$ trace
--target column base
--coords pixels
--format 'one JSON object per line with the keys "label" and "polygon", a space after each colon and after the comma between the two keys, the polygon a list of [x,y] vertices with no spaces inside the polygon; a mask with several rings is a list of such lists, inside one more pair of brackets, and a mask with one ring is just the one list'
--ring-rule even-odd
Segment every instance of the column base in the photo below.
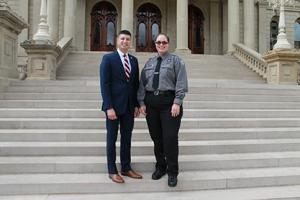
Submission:
{"label": "column base", "polygon": [[60,50],[57,46],[48,41],[44,41],[44,44],[40,41],[37,43],[33,40],[29,41],[22,42],[21,45],[25,50],[28,56],[27,73],[27,79],[34,80],[32,79],[45,80],[55,80],[56,78],[56,74],[57,62],[56,60],[59,54]]}
{"label": "column base", "polygon": [[277,84],[294,85],[298,85],[298,61],[300,57],[300,53],[296,51],[292,50],[282,49],[276,49],[269,52],[265,55],[263,57],[266,61],[268,66],[267,67],[267,80],[268,84]]}
{"label": "column base", "polygon": [[176,48],[174,52],[174,53],[179,54],[191,54],[191,50],[187,48],[185,49],[180,49]]}

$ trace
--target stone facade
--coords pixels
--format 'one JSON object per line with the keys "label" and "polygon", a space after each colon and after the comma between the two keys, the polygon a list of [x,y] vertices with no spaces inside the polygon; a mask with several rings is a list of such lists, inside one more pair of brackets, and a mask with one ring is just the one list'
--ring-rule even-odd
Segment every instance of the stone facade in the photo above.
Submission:
{"label": "stone facade", "polygon": [[[18,36],[23,28],[27,27],[26,22],[15,13],[8,5],[4,0],[0,4],[0,76],[1,82],[0,80],[1,85],[6,85],[8,79],[13,79],[18,78],[19,75],[17,67],[17,57],[18,51],[17,53],[18,48],[17,44],[18,40]],[[0,86],[0,90],[3,88]]]}
{"label": "stone facade", "polygon": [[[229,43],[236,42],[247,43],[246,39],[252,36],[253,44],[253,48],[259,52],[264,53],[270,49],[270,24],[272,17],[278,13],[271,8],[266,1],[259,1],[253,0],[253,2],[247,1],[247,5],[241,0],[183,0],[188,2],[188,5],[193,5],[198,8],[203,14],[204,18],[203,22],[204,40],[203,54],[224,54],[230,51],[231,45]],[[53,8],[58,15],[55,19],[58,21],[52,29],[55,33],[56,40],[63,38],[67,31],[63,29],[70,29],[70,24],[64,22],[68,20],[67,16],[74,16],[75,26],[72,31],[74,33],[73,46],[78,50],[83,50],[87,51],[91,50],[91,11],[96,4],[104,1],[98,0],[49,0],[49,6],[54,6]],[[158,7],[161,13],[161,32],[167,33],[171,38],[170,46],[172,50],[176,50],[178,42],[176,24],[176,19],[181,18],[177,14],[177,10],[176,6],[179,0],[167,0],[163,1],[153,0],[149,1],[143,0],[139,0],[127,1],[133,3],[133,13],[122,13],[122,0],[108,0],[114,6],[117,12],[116,33],[123,27],[127,27],[126,24],[122,24],[122,17],[127,15],[132,16],[133,20],[129,27],[132,27],[133,36],[137,35],[137,12],[140,6],[146,3],[150,3]],[[39,20],[40,0],[26,0],[22,1],[14,0],[9,0],[9,5],[23,17],[31,25],[28,30],[24,30],[20,36],[19,43],[27,39],[31,39],[33,35],[36,31]],[[293,25],[296,19],[300,17],[300,6],[296,5],[295,7],[286,7],[286,29],[289,42],[293,45]],[[244,12],[245,6],[249,7],[252,3],[252,13]],[[18,52],[19,56],[25,56],[24,51],[20,48]],[[249,27],[254,26],[250,36],[245,33],[249,33]],[[136,47],[136,36],[134,37],[133,46],[134,50]],[[238,18],[240,24],[233,24],[230,29],[231,22],[235,23]],[[184,34],[186,41],[190,34]],[[58,5],[53,5],[53,1],[57,2]],[[232,12],[237,5],[238,7],[236,11]],[[70,11],[70,5],[74,5],[72,9]],[[227,5],[232,3],[233,7]],[[236,20],[227,20],[232,18]],[[67,2],[68,6],[64,6]]]}

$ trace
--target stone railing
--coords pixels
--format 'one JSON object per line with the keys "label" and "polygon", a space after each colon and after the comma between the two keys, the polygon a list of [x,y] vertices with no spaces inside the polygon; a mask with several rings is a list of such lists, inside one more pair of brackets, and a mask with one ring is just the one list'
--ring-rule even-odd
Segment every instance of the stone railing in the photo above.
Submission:
{"label": "stone railing", "polygon": [[240,44],[234,44],[235,52],[234,51],[234,56],[240,60],[240,61],[246,65],[252,70],[258,74],[265,79],[267,78],[267,65],[266,61],[262,58],[262,55],[255,51],[242,44],[238,43]]}
{"label": "stone railing", "polygon": [[57,58],[57,65],[59,68],[59,66],[65,58],[69,53],[71,51],[71,47],[72,39],[71,37],[65,37],[61,39],[57,44],[57,46],[58,46],[60,50],[59,54]]}

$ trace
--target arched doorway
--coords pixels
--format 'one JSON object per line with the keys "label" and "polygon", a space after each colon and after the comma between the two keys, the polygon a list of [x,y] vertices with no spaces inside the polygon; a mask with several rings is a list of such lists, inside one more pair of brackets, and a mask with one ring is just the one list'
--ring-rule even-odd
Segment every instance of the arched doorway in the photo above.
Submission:
{"label": "arched doorway", "polygon": [[274,45],[276,44],[277,40],[278,31],[278,27],[279,17],[277,16],[273,16],[270,23],[270,50],[272,50]]}
{"label": "arched doorway", "polygon": [[144,4],[138,8],[137,13],[137,24],[136,45],[136,51],[145,52],[152,52],[156,51],[155,46],[155,39],[161,29],[161,13],[158,7],[153,4],[149,3]]}
{"label": "arched doorway", "polygon": [[104,1],[97,3],[93,8],[91,14],[91,34],[90,47],[91,51],[111,51],[115,49],[115,43],[117,16],[117,12],[115,8],[111,3]]}
{"label": "arched doorway", "polygon": [[201,10],[193,5],[189,5],[188,10],[188,15],[189,19],[188,26],[189,33],[188,38],[188,46],[192,53],[197,54],[203,54],[204,52],[204,16]]}

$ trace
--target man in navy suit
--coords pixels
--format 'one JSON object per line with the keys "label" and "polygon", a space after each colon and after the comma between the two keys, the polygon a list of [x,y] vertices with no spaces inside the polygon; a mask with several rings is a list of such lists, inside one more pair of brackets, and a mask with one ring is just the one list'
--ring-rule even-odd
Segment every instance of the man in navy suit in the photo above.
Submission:
{"label": "man in navy suit", "polygon": [[128,30],[123,30],[118,34],[117,41],[118,49],[112,53],[104,55],[100,67],[100,77],[101,93],[103,101],[102,109],[106,114],[107,142],[106,146],[107,156],[107,162],[109,177],[113,181],[117,183],[124,183],[124,179],[119,175],[116,165],[116,143],[119,126],[120,126],[120,135],[121,133],[120,146],[121,175],[131,177],[131,178],[142,179],[141,175],[133,171],[131,167],[131,139],[134,122],[134,117],[137,117],[139,114],[137,98],[137,92],[139,85],[139,71],[137,58],[128,54],[131,43],[131,34]]}

